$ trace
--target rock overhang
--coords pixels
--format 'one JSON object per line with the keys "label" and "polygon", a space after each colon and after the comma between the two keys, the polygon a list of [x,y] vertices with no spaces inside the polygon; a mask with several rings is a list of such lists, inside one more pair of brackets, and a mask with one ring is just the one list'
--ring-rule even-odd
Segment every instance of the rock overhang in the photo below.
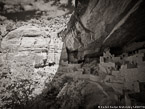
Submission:
{"label": "rock overhang", "polygon": [[[65,39],[64,41],[66,45],[70,52],[81,51],[79,52],[84,52],[82,56],[88,55],[92,55],[96,56],[101,55],[106,48],[118,48],[118,49],[120,53],[127,52],[131,52],[129,51],[123,51],[127,46],[135,42],[141,42],[145,40],[144,36],[145,32],[144,33],[145,25],[144,27],[145,22],[144,18],[145,16],[145,12],[144,8],[145,6],[145,2],[142,0],[127,0],[129,1],[123,0],[116,1],[108,0],[110,1],[104,0],[99,0],[95,1],[95,0],[88,1],[86,0],[86,5],[85,3],[86,10],[81,13],[80,13],[84,6],[83,3],[80,2],[74,13],[71,17],[67,27],[65,31],[62,31],[61,36]],[[72,21],[70,20],[74,20],[75,16],[79,16],[79,19],[76,19],[76,21]],[[92,31],[93,32],[87,32],[86,29],[88,29]],[[132,51],[136,50],[136,47],[133,48]],[[139,46],[143,47],[142,44]],[[81,46],[76,46],[78,44]],[[82,26],[83,23],[83,28]],[[74,40],[69,40],[72,39]]]}

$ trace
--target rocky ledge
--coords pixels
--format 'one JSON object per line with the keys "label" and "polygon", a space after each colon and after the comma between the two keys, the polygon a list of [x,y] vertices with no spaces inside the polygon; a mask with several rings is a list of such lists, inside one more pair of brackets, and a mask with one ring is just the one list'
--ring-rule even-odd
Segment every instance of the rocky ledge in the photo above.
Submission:
{"label": "rocky ledge", "polygon": [[[78,2],[75,10],[71,17],[70,21],[67,26],[67,28],[63,31],[58,34],[63,37],[67,47],[70,53],[70,61],[78,60],[82,60],[85,57],[96,57],[103,54],[104,49],[105,49],[109,47],[110,48],[112,53],[116,54],[120,54],[124,52],[130,52],[138,49],[139,48],[144,47],[144,43],[143,41],[145,40],[144,36],[145,32],[144,33],[145,25],[144,27],[145,19],[144,21],[145,11],[144,9],[145,3],[143,0],[127,0],[129,1],[123,0],[116,1],[108,0],[88,0],[80,1],[82,0],[77,0]],[[138,46],[135,46],[134,43],[137,43]],[[74,55],[77,53],[77,56]]]}

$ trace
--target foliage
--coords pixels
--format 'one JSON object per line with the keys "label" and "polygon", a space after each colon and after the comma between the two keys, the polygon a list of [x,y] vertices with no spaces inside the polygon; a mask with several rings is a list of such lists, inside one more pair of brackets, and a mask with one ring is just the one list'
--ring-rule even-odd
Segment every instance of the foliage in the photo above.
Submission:
{"label": "foliage", "polygon": [[[5,63],[0,67],[0,98],[0,107],[3,108],[14,108],[14,107],[19,105],[20,106],[24,106],[28,104],[28,102],[34,98],[35,94],[33,93],[38,83],[39,82],[34,80],[36,79],[32,77],[33,73],[33,72],[29,67],[31,66],[25,65],[25,67],[21,72],[18,72],[12,73],[10,70],[9,64]],[[23,67],[24,67],[24,66],[20,66]]]}
{"label": "foliage", "polygon": [[47,83],[47,87],[43,92],[43,93],[37,96],[33,102],[33,106],[31,107],[41,109],[45,108],[62,109],[77,109],[81,107],[83,107],[84,98],[84,94],[83,96],[82,91],[86,84],[86,82],[82,80],[76,80],[71,77],[67,76],[64,74],[58,76],[57,77],[56,75],[53,81],[48,84]]}

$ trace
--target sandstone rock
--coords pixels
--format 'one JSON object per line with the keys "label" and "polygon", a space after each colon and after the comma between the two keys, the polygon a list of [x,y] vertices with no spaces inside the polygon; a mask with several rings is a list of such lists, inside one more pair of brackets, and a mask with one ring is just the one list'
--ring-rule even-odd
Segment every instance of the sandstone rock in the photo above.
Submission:
{"label": "sandstone rock", "polygon": [[24,5],[23,7],[25,11],[30,11],[35,10],[34,6],[30,5]]}
{"label": "sandstone rock", "polygon": [[[9,32],[2,40],[1,46],[3,50],[3,52],[0,56],[1,61],[2,61],[8,64],[9,68],[11,73],[14,78],[29,79],[31,80],[33,78],[34,85],[36,83],[37,83],[33,92],[33,96],[40,94],[44,87],[46,81],[51,81],[57,71],[61,53],[62,47],[62,43],[60,38],[56,39],[56,37],[53,39],[53,35],[51,38],[49,35],[45,30],[45,28],[40,28],[42,27],[37,25],[37,26],[35,26],[27,25],[16,28],[16,29]],[[54,65],[50,66],[49,65],[50,63],[54,63]],[[53,43],[50,42],[53,40],[53,42]]]}
{"label": "sandstone rock", "polygon": [[[39,43],[37,43],[38,41],[38,39],[40,39],[44,41],[45,42],[44,36],[46,36],[45,32],[41,31],[42,30],[38,28],[33,26],[24,26],[22,27],[21,27],[11,32],[3,39],[2,44],[1,44],[3,49],[10,49],[8,50],[15,49],[20,47],[24,47],[37,46]],[[40,46],[40,47],[43,46],[40,42]],[[46,44],[45,48],[47,46]],[[31,38],[34,37],[36,38]]]}
{"label": "sandstone rock", "polygon": [[77,38],[74,37],[76,36],[72,37],[71,35],[68,35],[68,37],[65,42],[67,46],[67,48],[71,50],[72,51],[74,51],[78,49],[78,47],[82,46],[81,45]]}
{"label": "sandstone rock", "polygon": [[[71,82],[71,84],[66,83],[60,92],[57,97],[62,97],[67,95],[65,94],[69,94],[70,95],[66,98],[65,98],[63,102],[67,102],[67,103],[62,106],[63,108],[64,109],[68,108],[72,108],[72,107],[76,109],[81,105],[83,108],[88,109],[94,109],[98,107],[99,106],[115,106],[117,103],[116,95],[113,89],[103,84],[101,84],[93,82],[81,82],[81,80],[76,81],[78,82]],[[83,102],[82,104],[78,104],[82,101],[79,100],[83,100]],[[76,100],[73,102],[71,102],[72,101],[70,100]],[[77,91],[75,90],[73,89],[77,89]],[[71,101],[69,102],[67,101]]]}
{"label": "sandstone rock", "polygon": [[[117,99],[115,97],[116,95],[113,89],[112,88],[102,84],[90,82],[90,83],[86,85],[86,86],[82,91],[86,96],[86,102],[85,104],[87,109],[89,109],[99,106],[97,105],[105,106],[103,105],[107,106],[110,105],[108,106],[112,106],[116,105],[117,101]],[[99,99],[96,99],[97,98]]]}
{"label": "sandstone rock", "polygon": [[[96,0],[90,0],[92,1],[85,0],[84,2],[80,2],[80,4],[76,9],[70,20],[70,23],[68,23],[67,33],[66,38],[67,42],[66,45],[69,49],[69,50],[73,51],[74,49],[77,50],[81,47],[84,48],[84,55],[92,54],[96,54],[96,56],[102,54],[104,49],[109,46],[110,47],[118,47],[123,48],[123,46],[127,47],[129,43],[132,43],[136,41],[140,41],[141,42],[145,40],[141,34],[145,34],[144,31],[145,26],[141,25],[140,24],[139,21],[144,23],[144,18],[145,12],[143,8],[141,8],[145,5],[144,1],[135,1],[127,0],[129,1],[121,0],[117,2],[116,1]],[[136,28],[138,29],[134,29],[135,25],[140,25],[139,27],[142,27],[142,29]],[[72,33],[72,28],[74,28],[73,31],[77,31],[77,33]],[[143,13],[141,17],[138,17],[139,13]],[[74,38],[79,39],[79,42],[78,40],[74,40]],[[78,16],[78,18],[75,17]],[[120,52],[122,52],[121,49]],[[134,22],[136,23],[131,23]]]}

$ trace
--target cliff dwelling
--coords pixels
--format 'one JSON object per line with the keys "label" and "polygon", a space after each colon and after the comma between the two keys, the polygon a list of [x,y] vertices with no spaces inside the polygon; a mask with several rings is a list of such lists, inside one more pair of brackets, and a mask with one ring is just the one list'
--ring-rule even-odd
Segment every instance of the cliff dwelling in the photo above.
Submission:
{"label": "cliff dwelling", "polygon": [[141,109],[145,108],[145,18],[145,0],[1,0],[0,3],[0,108],[3,109],[102,109],[132,109],[136,108]]}

